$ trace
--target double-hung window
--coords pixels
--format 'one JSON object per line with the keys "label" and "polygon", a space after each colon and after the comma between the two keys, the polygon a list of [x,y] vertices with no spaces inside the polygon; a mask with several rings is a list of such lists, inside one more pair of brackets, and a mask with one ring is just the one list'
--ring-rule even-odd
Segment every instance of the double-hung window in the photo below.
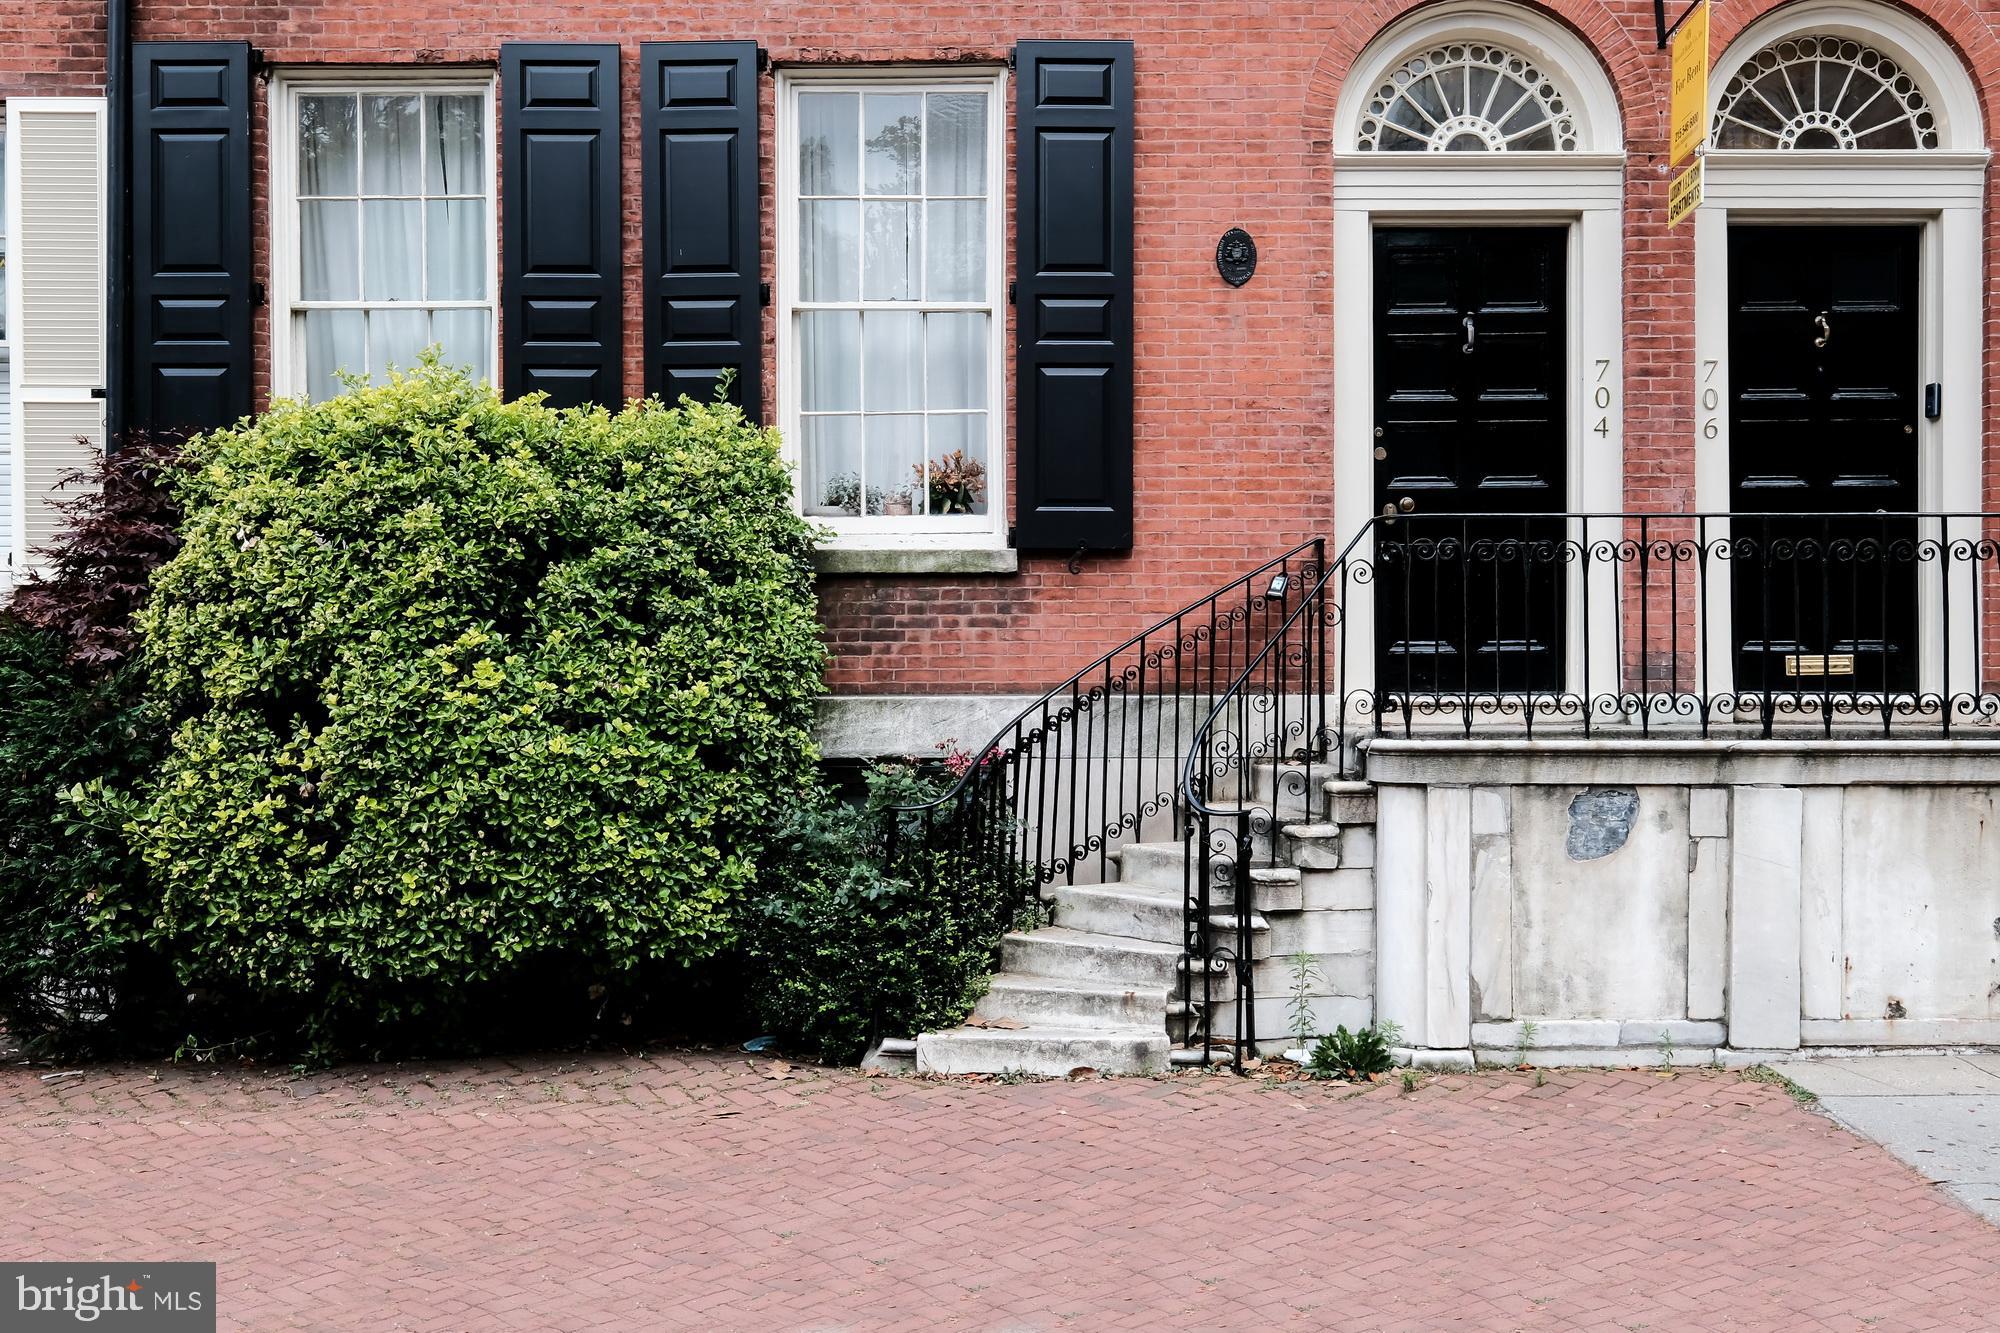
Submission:
{"label": "double-hung window", "polygon": [[802,510],[852,544],[997,545],[1004,508],[1001,441],[1002,75],[842,71],[789,76],[783,81],[780,162],[780,414],[796,461]]}
{"label": "double-hung window", "polygon": [[342,392],[344,374],[382,384],[391,368],[408,369],[435,343],[446,363],[468,368],[475,378],[492,378],[497,326],[492,87],[490,74],[459,78],[428,70],[422,78],[302,79],[284,85],[278,99],[281,188],[274,191],[282,325],[275,337],[277,391],[323,399]]}

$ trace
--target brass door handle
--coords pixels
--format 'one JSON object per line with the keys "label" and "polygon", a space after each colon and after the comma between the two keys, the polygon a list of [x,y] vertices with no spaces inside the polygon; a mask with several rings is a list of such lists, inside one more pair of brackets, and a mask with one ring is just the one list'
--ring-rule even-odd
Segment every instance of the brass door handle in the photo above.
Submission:
{"label": "brass door handle", "polygon": [[1814,339],[1814,347],[1823,349],[1829,344],[1831,337],[1831,331],[1828,316],[1825,311],[1815,316],[1814,322],[1820,331],[1820,336]]}

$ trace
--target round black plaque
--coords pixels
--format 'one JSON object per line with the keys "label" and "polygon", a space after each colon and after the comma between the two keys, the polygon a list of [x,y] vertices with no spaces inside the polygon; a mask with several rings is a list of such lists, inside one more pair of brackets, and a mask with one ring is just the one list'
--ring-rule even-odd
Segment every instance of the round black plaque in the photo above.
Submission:
{"label": "round black plaque", "polygon": [[1255,242],[1248,232],[1241,228],[1230,228],[1219,240],[1216,252],[1216,266],[1222,278],[1232,286],[1241,287],[1249,281],[1256,269],[1257,253]]}

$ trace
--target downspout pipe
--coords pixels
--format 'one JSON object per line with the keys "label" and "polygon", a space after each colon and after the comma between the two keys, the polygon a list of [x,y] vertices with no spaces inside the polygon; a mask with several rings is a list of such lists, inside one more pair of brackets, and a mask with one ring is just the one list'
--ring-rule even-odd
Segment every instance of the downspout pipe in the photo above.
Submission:
{"label": "downspout pipe", "polygon": [[107,176],[106,449],[116,450],[127,428],[127,406],[130,401],[128,341],[129,337],[131,274],[130,110],[132,57],[131,34],[132,0],[107,0],[106,21]]}

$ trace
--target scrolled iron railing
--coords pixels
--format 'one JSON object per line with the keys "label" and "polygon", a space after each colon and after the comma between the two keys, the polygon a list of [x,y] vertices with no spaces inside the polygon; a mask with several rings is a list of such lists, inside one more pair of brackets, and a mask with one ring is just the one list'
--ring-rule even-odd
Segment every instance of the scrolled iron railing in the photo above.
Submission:
{"label": "scrolled iron railing", "polygon": [[1130,637],[1021,710],[982,747],[968,752],[962,772],[941,795],[924,804],[891,807],[882,813],[885,869],[895,879],[933,881],[942,876],[992,914],[993,928],[1002,932],[1039,904],[1039,889],[1045,884],[1103,881],[1116,846],[1152,831],[1178,838],[1180,777],[1192,731],[1213,698],[1231,685],[1284,617],[1287,590],[1315,582],[1326,561],[1323,538],[1302,543]]}
{"label": "scrolled iron railing", "polygon": [[[1951,736],[2000,725],[2000,694],[1987,683],[2000,641],[1989,642],[1989,603],[2000,591],[2000,513],[1396,513],[1372,518],[1329,563],[1323,540],[1304,543],[1152,625],[1038,698],[1003,727],[935,801],[885,811],[887,869],[899,877],[949,876],[1005,929],[1039,901],[1042,885],[1106,880],[1116,846],[1157,833],[1187,846],[1182,987],[1192,1044],[1226,1046],[1238,1062],[1256,1046],[1252,940],[1259,872],[1281,870],[1288,824],[1316,822],[1324,779],[1355,776],[1368,737],[1438,735],[1792,738]],[[1216,1017],[1233,1004],[1226,1034]]]}
{"label": "scrolled iron railing", "polygon": [[1187,860],[1185,1000],[1203,1014],[1234,1005],[1233,1032],[1205,1034],[1240,1062],[1256,1045],[1252,947],[1258,873],[1281,868],[1287,825],[1316,823],[1324,778],[1356,776],[1367,736],[1542,736],[1789,739],[1948,738],[2000,725],[2000,699],[1988,669],[2000,651],[1989,626],[1989,601],[2000,588],[2000,515],[1985,513],[1698,513],[1396,514],[1373,517],[1294,603],[1265,644],[1215,701],[1191,743],[1183,784]]}

